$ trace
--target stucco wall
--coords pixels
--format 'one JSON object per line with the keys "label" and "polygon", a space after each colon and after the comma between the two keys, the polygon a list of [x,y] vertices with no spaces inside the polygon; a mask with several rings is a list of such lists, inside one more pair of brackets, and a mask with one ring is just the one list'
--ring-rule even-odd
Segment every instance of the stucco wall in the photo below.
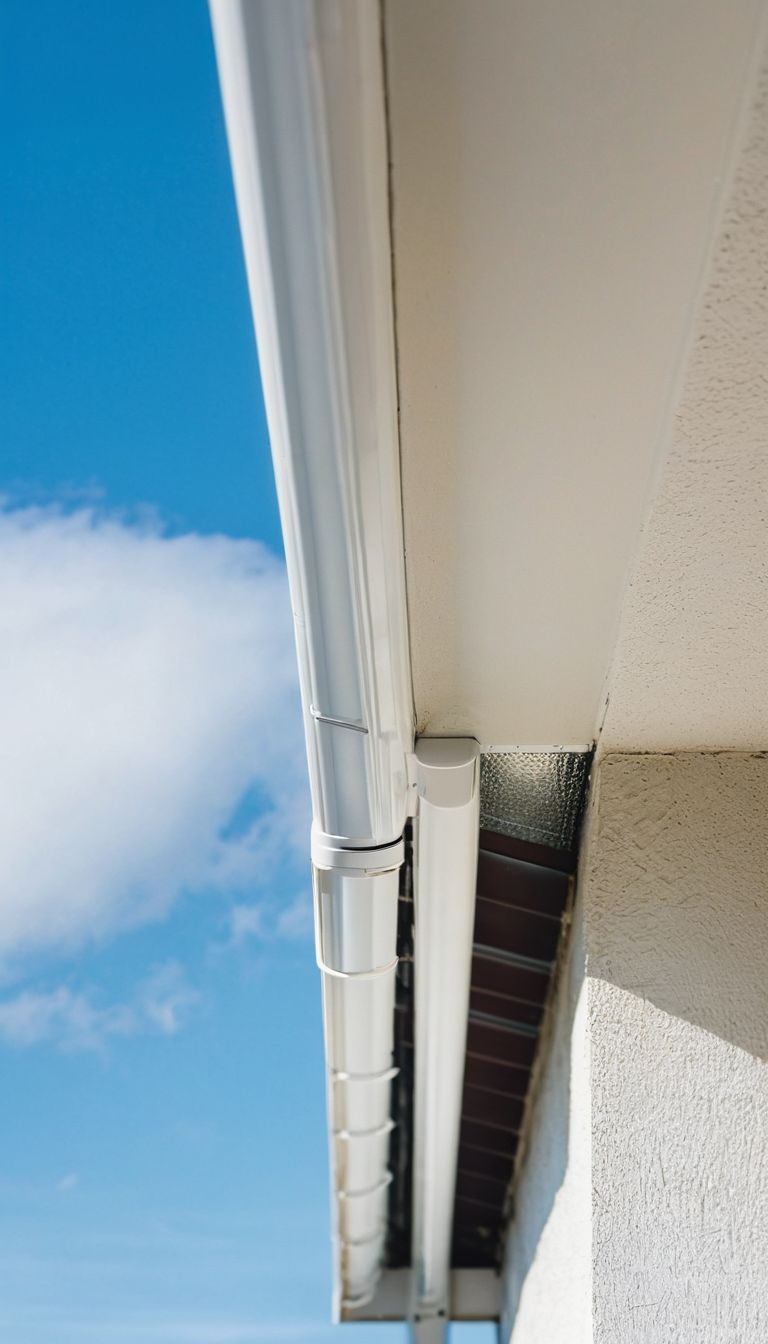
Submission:
{"label": "stucco wall", "polygon": [[523,1158],[524,1177],[517,1192],[516,1211],[507,1247],[502,1340],[511,1337],[513,1344],[556,1344],[559,1340],[582,1344],[591,1340],[591,1317],[589,1063],[582,921],[578,918],[573,930],[543,1056],[541,1074],[535,1084],[532,1122],[528,1127],[528,1148]]}
{"label": "stucco wall", "polygon": [[[768,860],[768,758],[763,754],[607,755],[598,767],[578,902],[584,940],[573,945],[573,961],[587,970],[571,1042],[571,1077],[589,1076],[589,1090],[572,1089],[567,1134],[560,1125],[560,1166],[565,1174],[532,1259],[529,1245],[537,1224],[537,1201],[548,1197],[557,1160],[540,1161],[543,1140],[535,1139],[521,1173],[507,1279],[509,1309],[519,1306],[511,1337],[515,1344],[566,1344],[582,1337],[583,1282],[563,1277],[560,1262],[568,1228],[552,1234],[560,1205],[573,1239],[584,1238],[591,1251],[592,1339],[599,1344],[754,1344],[768,1337]],[[565,1204],[585,1127],[590,1135],[591,1191],[577,1184],[575,1211]],[[545,1135],[552,1101],[542,1087],[535,1121]],[[546,1294],[564,1289],[568,1298],[556,1311]],[[562,1075],[555,1046],[549,1071]]]}

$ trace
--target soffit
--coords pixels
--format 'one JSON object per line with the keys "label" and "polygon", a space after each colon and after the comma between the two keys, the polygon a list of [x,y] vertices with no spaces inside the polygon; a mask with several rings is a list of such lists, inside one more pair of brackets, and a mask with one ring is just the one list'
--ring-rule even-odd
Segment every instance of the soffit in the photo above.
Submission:
{"label": "soffit", "polygon": [[768,647],[768,141],[768,70],[762,70],[733,180],[696,329],[696,338],[673,422],[670,451],[642,538],[623,610],[620,634],[609,686],[610,698],[601,744],[606,749],[762,749],[768,739],[768,697],[766,693],[766,651]]}
{"label": "soffit", "polygon": [[419,726],[435,733],[474,733],[485,743],[587,743],[598,728],[628,575],[658,467],[667,452],[670,424],[747,89],[762,4],[757,0],[649,0],[642,5],[526,0],[385,0],[404,511],[413,672]]}

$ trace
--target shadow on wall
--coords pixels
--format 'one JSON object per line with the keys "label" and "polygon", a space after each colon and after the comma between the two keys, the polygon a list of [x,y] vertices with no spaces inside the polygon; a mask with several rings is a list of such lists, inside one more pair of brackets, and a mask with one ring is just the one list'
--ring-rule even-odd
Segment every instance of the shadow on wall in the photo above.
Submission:
{"label": "shadow on wall", "polygon": [[619,1338],[627,1344],[660,1344],[668,1340],[755,1340],[768,1338],[768,1286],[765,1273],[768,1233],[768,983],[766,968],[768,945],[768,755],[737,753],[678,753],[605,757],[600,770],[595,820],[584,887],[591,1065],[592,1275],[594,1344]]}
{"label": "shadow on wall", "polygon": [[[570,1299],[569,1283],[583,1279],[583,1245],[575,1231],[588,1173],[588,1146],[582,1134],[584,1107],[578,1117],[572,1100],[588,1087],[584,1050],[574,1051],[574,1042],[585,1040],[584,979],[584,930],[578,906],[561,952],[562,958],[539,1053],[518,1168],[513,1217],[508,1236],[505,1259],[505,1305],[500,1337],[505,1342],[515,1322],[515,1338],[525,1339],[526,1344],[551,1344],[557,1337],[560,1306]],[[559,1324],[565,1331],[574,1327],[571,1309]],[[540,1269],[546,1264],[546,1283]],[[540,1299],[549,1305],[540,1311]],[[576,1077],[572,1078],[574,1053]]]}
{"label": "shadow on wall", "polygon": [[764,1339],[768,1318],[764,1266],[768,1234],[768,849],[768,754],[680,753],[605,756],[599,764],[591,805],[571,942],[537,1091],[507,1247],[505,1339],[527,1344],[572,1344],[583,1339],[640,1344],[675,1339]]}
{"label": "shadow on wall", "polygon": [[768,854],[765,843],[768,820],[768,753],[713,752],[606,756],[600,766],[594,833],[585,874],[585,918],[588,930],[586,971],[590,978],[608,982],[667,1013],[715,1035],[762,1060],[768,1059]]}

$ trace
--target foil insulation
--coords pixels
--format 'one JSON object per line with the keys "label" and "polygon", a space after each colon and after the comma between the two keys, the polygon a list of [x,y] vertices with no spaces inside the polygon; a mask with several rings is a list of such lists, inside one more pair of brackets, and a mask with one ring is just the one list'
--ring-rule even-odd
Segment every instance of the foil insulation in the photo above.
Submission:
{"label": "foil insulation", "polygon": [[493,751],[483,754],[481,761],[480,800],[480,828],[518,839],[560,850],[572,850],[575,846],[592,756],[590,751],[581,752],[552,750],[536,752],[517,751],[511,752]]}

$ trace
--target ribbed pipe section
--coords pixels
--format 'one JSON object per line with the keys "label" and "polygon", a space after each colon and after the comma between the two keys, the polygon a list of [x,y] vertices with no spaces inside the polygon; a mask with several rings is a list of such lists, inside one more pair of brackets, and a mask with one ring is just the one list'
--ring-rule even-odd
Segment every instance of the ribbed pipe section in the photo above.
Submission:
{"label": "ribbed pipe section", "polygon": [[[336,862],[355,866],[314,866],[317,959],[322,975],[335,1231],[344,1297],[342,1306],[350,1308],[370,1300],[377,1283],[386,1240],[389,1187],[392,1178],[387,1166],[392,1126],[390,1112],[395,986],[399,869],[403,859],[403,843],[371,851],[336,851]],[[333,856],[324,844],[319,847],[327,863]]]}

